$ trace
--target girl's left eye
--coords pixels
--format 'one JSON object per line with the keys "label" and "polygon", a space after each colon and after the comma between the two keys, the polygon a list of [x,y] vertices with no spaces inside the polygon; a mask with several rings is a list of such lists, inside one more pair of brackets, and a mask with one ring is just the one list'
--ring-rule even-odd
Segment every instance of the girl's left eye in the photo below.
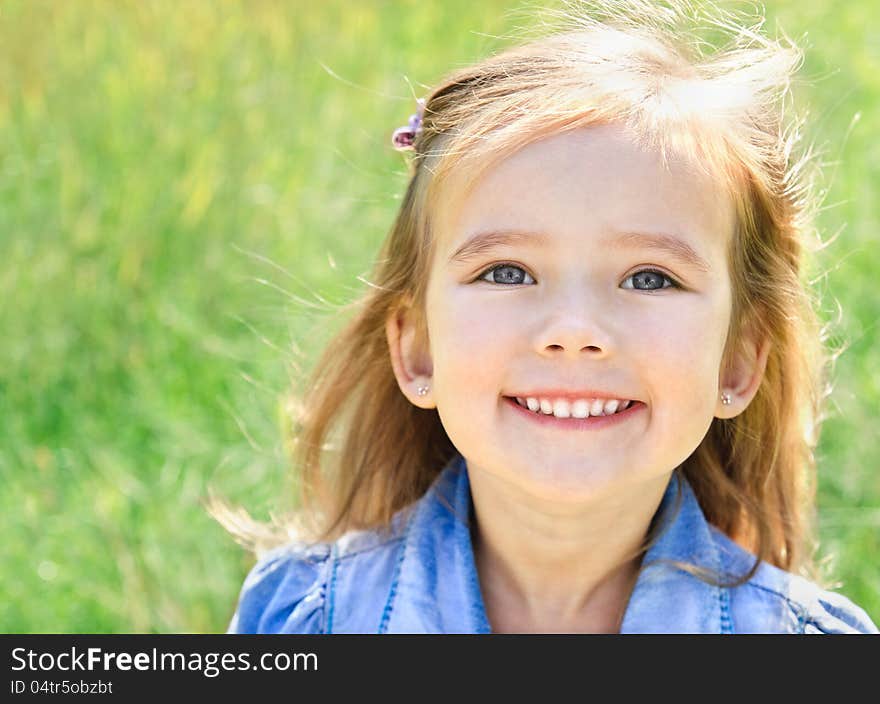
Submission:
{"label": "girl's left eye", "polygon": [[[632,285],[623,287],[629,289],[651,291],[661,290],[667,288],[681,288],[679,284],[672,278],[660,271],[652,269],[642,269],[627,277],[625,281],[633,281]],[[636,282],[642,283],[650,286],[658,281],[661,285],[654,288],[636,288]],[[665,281],[669,282],[669,286],[662,285]]]}
{"label": "girl's left eye", "polygon": [[[492,266],[480,275],[479,279],[489,283],[511,285],[530,283],[535,283],[533,278],[520,266],[507,263]],[[680,288],[679,284],[673,279],[660,271],[652,269],[642,269],[627,277],[625,281],[632,280],[633,284],[623,287],[628,289],[650,291],[661,290],[667,288]],[[662,285],[667,281],[669,282],[669,286]],[[526,277],[531,281],[525,281]],[[643,284],[648,288],[642,288]]]}

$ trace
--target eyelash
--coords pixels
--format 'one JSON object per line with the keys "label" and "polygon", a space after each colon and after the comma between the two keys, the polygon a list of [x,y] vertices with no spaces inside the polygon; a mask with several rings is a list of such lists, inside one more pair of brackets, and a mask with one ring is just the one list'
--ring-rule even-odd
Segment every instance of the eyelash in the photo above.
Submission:
{"label": "eyelash", "polygon": [[[630,289],[633,290],[649,292],[664,290],[669,288],[682,289],[682,286],[677,280],[660,270],[651,268],[644,268],[636,271],[629,275],[626,279],[631,278],[639,274],[648,272],[656,274],[669,281],[672,286],[666,287],[666,286],[656,289]],[[486,276],[495,270],[506,267],[516,268],[528,273],[522,266],[509,262],[502,262],[491,266],[483,270],[477,277],[475,282],[479,282]],[[484,282],[497,286],[518,286],[526,284],[503,284],[489,281]]]}

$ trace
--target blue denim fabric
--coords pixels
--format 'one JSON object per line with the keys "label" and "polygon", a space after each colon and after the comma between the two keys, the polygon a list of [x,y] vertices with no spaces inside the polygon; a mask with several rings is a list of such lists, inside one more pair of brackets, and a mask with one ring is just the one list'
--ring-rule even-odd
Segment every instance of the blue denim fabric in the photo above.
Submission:
{"label": "blue denim fabric", "polygon": [[[330,545],[287,544],[263,556],[246,579],[229,633],[491,633],[484,607],[470,538],[471,501],[466,462],[456,455],[422,499],[396,515],[389,530],[351,532]],[[690,486],[675,474],[668,485],[655,519],[666,525],[658,541],[648,549],[623,619],[621,633],[878,633],[868,614],[841,595],[821,589],[809,581],[764,563],[747,584],[733,588],[715,587],[663,561],[675,560],[709,568],[723,575],[744,575],[755,558],[706,521]],[[675,511],[678,488],[681,492],[679,511]]]}

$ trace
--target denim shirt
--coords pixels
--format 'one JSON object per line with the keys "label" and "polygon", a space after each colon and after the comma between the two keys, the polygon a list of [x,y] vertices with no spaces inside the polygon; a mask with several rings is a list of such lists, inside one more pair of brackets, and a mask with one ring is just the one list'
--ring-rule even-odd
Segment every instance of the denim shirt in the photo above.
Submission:
{"label": "denim shirt", "polygon": [[[331,544],[289,543],[264,555],[245,580],[237,610],[229,627],[229,633],[490,633],[474,559],[469,526],[472,503],[465,459],[457,454],[419,501],[396,514],[388,531],[352,531]],[[762,562],[754,576],[745,584],[734,588],[716,587],[662,561],[675,560],[710,568],[724,575],[744,575],[755,561],[753,556],[707,522],[689,484],[674,473],[654,518],[667,524],[656,542],[648,549],[622,621],[621,633],[878,633],[877,628],[864,611],[840,594],[823,590],[807,580]],[[679,512],[674,511],[678,487],[682,493]]]}

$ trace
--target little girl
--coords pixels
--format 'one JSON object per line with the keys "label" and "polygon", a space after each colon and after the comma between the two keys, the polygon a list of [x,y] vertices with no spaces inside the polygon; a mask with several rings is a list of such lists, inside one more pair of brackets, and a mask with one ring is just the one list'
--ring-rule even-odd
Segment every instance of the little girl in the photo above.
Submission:
{"label": "little girl", "polygon": [[230,632],[694,632],[877,633],[877,628],[861,608],[800,575],[810,566],[809,519],[826,358],[804,276],[802,250],[815,202],[803,173],[807,158],[793,158],[799,127],[783,120],[788,82],[800,63],[800,52],[740,26],[726,13],[707,16],[730,41],[725,50],[710,54],[695,32],[685,31],[688,3],[603,2],[592,14],[573,15],[559,31],[455,72],[429,94],[392,142],[413,155],[407,193],[355,316],[327,348],[314,373],[295,432],[306,532],[264,553],[245,582]]}

